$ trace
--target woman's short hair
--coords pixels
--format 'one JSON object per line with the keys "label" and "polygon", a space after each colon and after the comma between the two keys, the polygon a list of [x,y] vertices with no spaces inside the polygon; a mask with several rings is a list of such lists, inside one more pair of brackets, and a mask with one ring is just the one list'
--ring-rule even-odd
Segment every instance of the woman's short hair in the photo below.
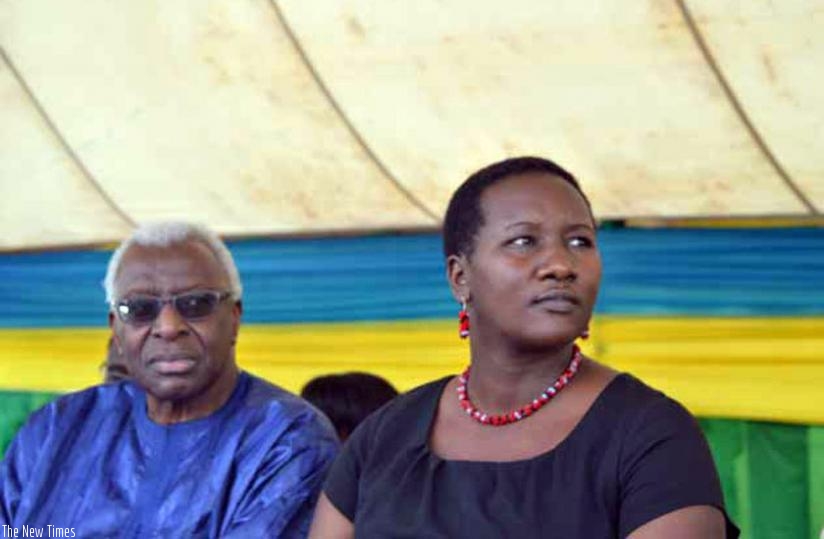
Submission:
{"label": "woman's short hair", "polygon": [[481,206],[481,196],[487,188],[511,176],[530,173],[545,173],[559,178],[570,184],[582,196],[592,216],[591,205],[574,176],[562,167],[550,160],[538,157],[524,156],[504,160],[485,167],[469,176],[451,197],[443,223],[443,249],[445,257],[461,254],[470,256],[474,249],[474,239],[484,221]]}
{"label": "woman's short hair", "polygon": [[378,376],[361,372],[351,372],[343,374],[335,374],[316,377],[308,382],[301,391],[301,396],[319,409],[329,418],[342,440],[347,438],[357,426],[369,415],[398,394],[397,390],[386,380]]}
{"label": "woman's short hair", "polygon": [[107,303],[111,306],[116,299],[115,281],[124,254],[131,246],[136,245],[151,247],[165,247],[190,241],[201,243],[211,251],[225,271],[229,281],[229,291],[233,300],[238,300],[242,299],[242,286],[237,268],[230,252],[223,241],[214,232],[202,225],[187,222],[170,221],[143,224],[133,231],[131,236],[122,242],[111,256],[103,283]]}

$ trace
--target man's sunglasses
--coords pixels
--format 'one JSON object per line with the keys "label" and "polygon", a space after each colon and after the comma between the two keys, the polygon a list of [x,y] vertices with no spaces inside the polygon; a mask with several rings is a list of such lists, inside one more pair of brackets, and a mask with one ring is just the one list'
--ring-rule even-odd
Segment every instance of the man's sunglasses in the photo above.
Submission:
{"label": "man's sunglasses", "polygon": [[195,320],[207,317],[213,313],[220,302],[231,296],[231,292],[225,292],[205,290],[197,290],[164,297],[150,296],[133,296],[119,300],[115,304],[115,309],[120,320],[125,323],[138,325],[152,323],[159,315],[164,305],[169,304],[173,305],[177,312],[186,320]]}

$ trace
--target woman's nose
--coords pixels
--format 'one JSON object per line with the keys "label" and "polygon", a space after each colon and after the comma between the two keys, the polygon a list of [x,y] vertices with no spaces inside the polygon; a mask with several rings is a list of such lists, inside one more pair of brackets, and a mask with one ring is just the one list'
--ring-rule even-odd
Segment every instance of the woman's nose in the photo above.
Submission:
{"label": "woman's nose", "polygon": [[556,249],[547,250],[542,257],[538,269],[538,275],[540,279],[552,279],[565,282],[574,281],[577,276],[575,268],[575,263],[572,254],[563,249]]}

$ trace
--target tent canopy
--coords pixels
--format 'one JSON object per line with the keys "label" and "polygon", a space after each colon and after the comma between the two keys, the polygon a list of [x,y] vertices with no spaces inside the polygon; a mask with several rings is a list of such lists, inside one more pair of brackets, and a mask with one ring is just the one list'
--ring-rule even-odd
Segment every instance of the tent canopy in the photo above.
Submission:
{"label": "tent canopy", "polygon": [[536,154],[552,158],[578,175],[600,218],[815,216],[824,208],[824,104],[818,95],[824,62],[824,9],[813,1],[745,2],[702,0],[627,3],[611,0],[503,3],[490,0],[422,1],[405,3],[329,0],[132,2],[91,0],[80,5],[39,0],[4,0],[0,6],[0,100],[0,196],[2,200],[0,250],[110,242],[121,239],[139,221],[184,218],[204,222],[227,235],[292,234],[436,227],[452,190],[473,170],[506,156]]}

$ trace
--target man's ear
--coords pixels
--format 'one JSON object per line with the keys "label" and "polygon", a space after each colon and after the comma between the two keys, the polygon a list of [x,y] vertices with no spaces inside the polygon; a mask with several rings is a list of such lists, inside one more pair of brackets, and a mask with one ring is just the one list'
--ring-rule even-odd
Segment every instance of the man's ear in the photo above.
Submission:
{"label": "man's ear", "polygon": [[111,330],[111,337],[116,350],[118,355],[122,355],[123,351],[119,336],[115,330],[116,316],[112,310],[109,310],[108,315],[108,324]]}
{"label": "man's ear", "polygon": [[457,255],[452,254],[446,259],[446,266],[447,278],[454,298],[459,302],[469,301],[471,295],[469,283],[469,271],[468,262],[465,255],[461,254]]}
{"label": "man's ear", "polygon": [[238,333],[239,333],[240,322],[243,310],[242,300],[237,300],[234,304],[232,308],[233,324],[233,338],[232,340],[233,344],[237,342]]}

